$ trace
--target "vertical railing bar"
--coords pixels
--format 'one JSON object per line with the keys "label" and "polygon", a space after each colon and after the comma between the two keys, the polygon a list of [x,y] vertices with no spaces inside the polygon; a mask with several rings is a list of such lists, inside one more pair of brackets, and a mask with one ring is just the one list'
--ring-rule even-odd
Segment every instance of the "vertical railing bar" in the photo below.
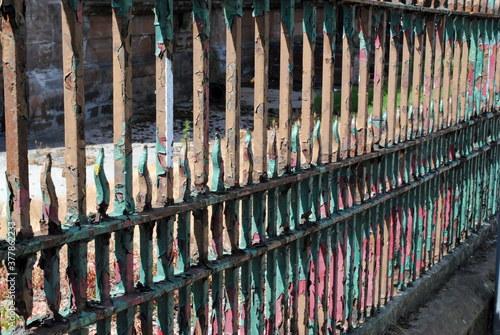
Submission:
{"label": "vertical railing bar", "polygon": [[412,102],[409,113],[411,116],[412,124],[411,139],[422,135],[420,127],[419,117],[420,111],[420,104],[422,81],[422,69],[424,46],[424,17],[420,14],[416,14],[414,20],[414,54],[412,84]]}
{"label": "vertical railing bar", "polygon": [[[268,78],[269,56],[269,0],[254,0],[253,3],[254,8],[253,13],[255,25],[255,79],[254,86],[255,90],[254,97],[254,146],[253,150],[254,156],[254,169],[253,182],[258,183],[262,180],[267,180],[267,143],[268,135],[267,131],[268,115]],[[237,21],[232,25],[237,24],[241,31],[241,23],[237,23],[242,20],[236,16]]]}
{"label": "vertical railing bar", "polygon": [[443,129],[444,125],[446,125],[443,107],[444,102],[443,101],[441,95],[442,90],[444,90],[443,99],[446,100],[449,96],[449,88],[447,92],[446,89],[450,83],[443,80],[443,58],[447,57],[444,50],[446,38],[445,36],[446,32],[445,29],[447,22],[447,17],[440,16],[436,16],[435,56],[434,63],[434,68],[433,87],[432,98],[431,113],[433,113],[435,121],[432,128],[433,132]]}
{"label": "vertical railing bar", "polygon": [[281,0],[281,10],[280,23],[281,27],[280,34],[280,73],[279,114],[279,139],[278,143],[279,159],[278,174],[282,175],[290,172],[291,154],[292,107],[293,81],[293,47],[294,25],[294,13],[295,1],[291,0]]}
{"label": "vertical railing bar", "polygon": [[173,38],[174,40],[173,21],[173,0],[163,1],[155,0],[155,19],[156,41],[155,45],[156,65],[156,144],[157,205],[164,206],[173,203],[173,148],[174,128],[173,124],[174,104],[173,58],[174,51]]}
{"label": "vertical railing bar", "polygon": [[[137,286],[145,288],[150,287],[153,282],[153,236],[154,222],[148,222],[139,226],[140,246],[140,273],[139,282]],[[148,154],[148,147],[144,146],[140,159],[138,167],[139,191],[136,197],[138,211],[146,211],[151,209],[152,195],[152,183],[147,166]],[[141,332],[144,334],[153,334],[153,312],[154,308],[153,301],[149,301],[139,305],[140,311],[139,319],[141,320]],[[172,249],[166,249],[165,255],[173,256]],[[169,292],[166,299],[173,299],[173,292]],[[169,238],[159,235],[158,240]],[[172,270],[169,275],[174,274]],[[164,313],[160,316],[166,315],[168,313]],[[162,223],[164,220],[158,221]]]}
{"label": "vertical railing bar", "polygon": [[396,116],[398,107],[397,104],[398,69],[399,63],[399,33],[400,29],[401,13],[398,11],[392,11],[390,19],[390,32],[389,55],[388,86],[387,126],[387,146],[391,146],[397,142],[396,133],[399,133],[399,129],[396,129]]}
{"label": "vertical railing bar", "polygon": [[340,142],[341,158],[344,159],[349,158],[351,117],[351,102],[352,86],[351,88],[352,76],[351,69],[353,62],[353,49],[354,27],[355,7],[351,6],[343,5],[344,16],[343,20],[342,65],[341,109],[340,122],[340,129],[339,133],[340,137]]}
{"label": "vertical railing bar", "polygon": [[[500,28],[500,22],[496,21],[494,21],[494,25],[496,33],[495,40],[496,38],[496,48],[497,52],[496,55],[496,63],[497,65],[495,71],[495,80],[494,84],[495,96],[493,107],[497,109],[500,105],[500,31],[499,26]],[[500,2],[500,1],[496,1],[496,4]]]}
{"label": "vertical railing bar", "polygon": [[132,63],[130,26],[131,4],[122,0],[113,0],[112,5],[113,9],[112,20],[113,50],[113,131],[115,170],[114,178],[115,184],[114,195],[114,213],[117,215],[124,215],[134,213],[135,207],[132,192],[132,135],[131,130],[132,102]]}
{"label": "vertical railing bar", "polygon": [[359,52],[359,70],[358,107],[356,120],[358,140],[358,155],[371,151],[371,147],[368,149],[367,136],[367,128],[369,96],[368,87],[370,80],[370,75],[369,73],[371,53],[370,47],[371,43],[371,23],[372,11],[371,7],[361,6],[356,11],[357,22],[359,25],[360,54]]}
{"label": "vertical railing bar", "polygon": [[402,15],[402,40],[403,38],[402,47],[403,51],[402,60],[401,86],[400,95],[400,128],[401,126],[399,142],[402,142],[409,138],[409,131],[411,127],[409,111],[409,95],[411,90],[410,85],[410,74],[411,54],[410,48],[412,44],[413,28],[413,22],[411,14],[404,12]]}
{"label": "vertical railing bar", "polygon": [[333,123],[334,93],[334,80],[335,58],[335,41],[337,22],[337,4],[331,1],[324,3],[323,12],[324,10],[323,35],[323,66],[322,79],[321,134],[322,134],[321,141],[321,163],[326,164],[333,161],[332,153],[333,151],[333,133],[332,129]]}
{"label": "vertical railing bar", "polygon": [[[226,133],[225,182],[226,186],[231,187],[239,185],[240,163],[240,109],[241,87],[241,18],[243,14],[242,9],[242,0],[226,0],[223,4],[226,27],[226,112]],[[256,90],[261,90],[263,85],[262,74],[256,70],[256,79],[255,86]],[[263,93],[259,92],[255,95],[255,99],[259,99]],[[257,115],[261,116],[262,110],[260,114],[256,114],[255,119],[258,119]],[[255,123],[258,127],[262,124]]]}
{"label": "vertical railing bar", "polygon": [[425,16],[425,51],[424,72],[423,95],[423,106],[422,117],[419,123],[422,127],[422,135],[426,135],[432,132],[432,128],[435,120],[433,111],[431,111],[431,107],[432,85],[431,86],[434,58],[434,42],[435,20],[434,15]]}
{"label": "vertical railing bar", "polygon": [[207,0],[197,1],[193,0],[193,130],[194,184],[194,191],[200,193],[204,193],[208,191],[207,187],[209,166],[208,163],[209,140],[208,136],[209,120],[209,99],[208,95],[209,83],[209,52],[210,18],[211,0]]}
{"label": "vertical railing bar", "polygon": [[86,201],[85,196],[86,192],[85,155],[85,134],[84,130],[85,118],[83,68],[83,34],[82,3],[78,1],[70,3],[67,1],[62,3],[63,68],[64,78],[65,140],[66,147],[65,156],[65,166],[64,175],[66,179],[67,213],[65,221],[67,225],[77,225],[86,223]]}
{"label": "vertical railing bar", "polygon": [[477,31],[476,33],[477,39],[474,78],[473,103],[474,107],[472,116],[478,116],[482,113],[482,109],[484,98],[483,85],[484,75],[483,77],[484,60],[486,52],[485,51],[486,46],[484,33],[485,29],[485,20],[477,20]]}
{"label": "vertical railing bar", "polygon": [[[155,280],[165,281],[174,275],[174,223],[175,217],[169,217],[156,222],[157,236],[158,259],[157,264],[157,277]],[[158,321],[159,331],[164,334],[172,333],[174,330],[174,312],[173,308],[174,302],[174,292],[169,292],[163,297],[157,300]],[[179,220],[178,225],[182,223]],[[153,228],[151,225],[151,231]],[[150,233],[152,236],[152,231]]]}
{"label": "vertical railing bar", "polygon": [[[448,106],[448,125],[452,126],[456,125],[458,120],[460,119],[459,114],[463,112],[460,107],[460,94],[459,90],[460,78],[460,68],[463,44],[462,33],[462,18],[453,18],[455,19],[447,18],[446,35],[446,46],[453,54],[453,65],[449,65],[453,67],[452,86],[450,94],[451,96],[451,102]],[[454,38],[454,49],[451,45],[451,39]],[[448,80],[446,78],[447,72],[445,70],[445,84]],[[448,65],[448,60],[445,60],[446,64]],[[444,94],[446,94],[447,90],[446,89]],[[448,51],[447,53],[446,52],[448,58]]]}
{"label": "vertical railing bar", "polygon": [[459,88],[460,96],[460,121],[467,120],[467,96],[468,88],[467,90],[468,82],[468,75],[469,55],[470,45],[469,47],[470,39],[470,21],[468,18],[464,18],[461,33],[462,31],[462,54],[460,76],[460,84]]}
{"label": "vertical railing bar", "polygon": [[374,219],[374,233],[376,237],[375,254],[375,279],[374,286],[375,284],[374,293],[374,302],[373,306],[377,311],[380,306],[381,296],[382,270],[382,260],[383,254],[382,250],[383,228],[383,212],[382,205],[378,205],[375,212]]}
{"label": "vertical railing bar", "polygon": [[314,61],[314,54],[316,39],[316,3],[310,0],[303,1],[303,35],[302,90],[301,126],[300,140],[301,144],[301,153],[303,157],[302,164],[306,170],[310,167],[312,159],[312,136],[314,128],[314,83],[315,76]]}
{"label": "vertical railing bar", "polygon": [[[125,1],[112,0],[113,66],[113,129],[115,172],[114,176],[115,184],[114,211],[115,215],[126,215],[135,212],[135,207],[132,192],[132,140],[131,127],[132,105],[132,64],[131,45],[130,24],[131,4]],[[133,227],[115,233],[115,254],[120,281],[117,284],[117,292],[125,294],[134,292],[133,263]],[[117,314],[117,333],[129,332],[134,326],[136,308],[132,307]]]}
{"label": "vertical railing bar", "polygon": [[374,42],[375,48],[374,52],[375,56],[374,75],[374,80],[373,111],[371,116],[373,128],[373,148],[378,150],[381,146],[385,146],[383,139],[385,137],[383,115],[383,102],[385,75],[384,77],[385,58],[386,20],[386,11],[378,10],[374,12],[375,19],[374,23],[375,31]]}
{"label": "vertical railing bar", "polygon": [[476,75],[477,67],[478,39],[478,19],[472,19],[470,26],[470,42],[469,57],[468,59],[470,64],[469,65],[467,80],[467,102],[466,100],[467,107],[465,119],[468,120],[474,115],[476,111],[476,107],[474,95],[476,84]]}
{"label": "vertical railing bar", "polygon": [[367,227],[367,239],[368,237],[367,245],[368,243],[367,250],[367,268],[366,309],[366,317],[370,317],[375,311],[374,310],[375,305],[374,298],[375,280],[376,258],[376,229],[374,229],[376,220],[376,208],[372,207],[368,213],[368,221],[365,223]]}
{"label": "vertical railing bar", "polygon": [[497,61],[497,52],[498,52],[497,48],[496,35],[495,37],[496,32],[495,28],[496,22],[492,20],[490,22],[490,28],[488,29],[489,39],[489,46],[490,50],[489,59],[488,84],[488,90],[489,88],[488,97],[488,103],[487,110],[488,112],[492,111],[494,107],[495,87],[495,78],[496,68],[500,65]]}
{"label": "vertical railing bar", "polygon": [[[224,295],[223,286],[224,280],[223,273],[219,273],[212,274],[211,281],[212,313],[210,317],[212,328],[212,334],[218,334],[223,332],[223,293]],[[223,240],[224,204],[220,203],[212,206],[211,225],[212,238],[211,243],[214,252],[215,252],[217,259],[222,259],[224,252]],[[212,151],[212,167],[213,175],[211,187],[211,191],[219,193],[224,191],[224,166],[221,149],[221,141],[219,135],[215,133],[215,138]]]}
{"label": "vertical railing bar", "polygon": [[[97,298],[102,305],[105,306],[110,305],[110,290],[111,286],[110,281],[110,266],[109,262],[110,256],[110,240],[111,234],[103,234],[97,236],[95,240],[95,246],[96,244],[95,253],[96,275],[96,292]],[[110,334],[111,330],[111,316],[97,322],[97,334]]]}

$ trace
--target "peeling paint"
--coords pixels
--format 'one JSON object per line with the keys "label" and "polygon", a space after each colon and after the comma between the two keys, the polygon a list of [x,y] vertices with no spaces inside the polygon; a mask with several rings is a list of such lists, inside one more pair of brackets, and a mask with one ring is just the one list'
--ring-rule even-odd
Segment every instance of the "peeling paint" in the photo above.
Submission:
{"label": "peeling paint", "polygon": [[220,136],[216,133],[212,151],[212,155],[213,171],[211,191],[214,192],[224,192],[224,165],[222,157],[221,149],[220,144]]}
{"label": "peeling paint", "polygon": [[114,8],[117,10],[117,14],[126,18],[127,20],[131,18],[131,14],[130,12],[132,5],[132,0],[112,0],[112,8]]}
{"label": "peeling paint", "polygon": [[96,222],[100,222],[103,218],[107,217],[106,212],[109,206],[110,198],[110,193],[109,184],[106,177],[104,169],[104,149],[100,148],[98,157],[94,166],[94,177],[96,188],[96,205],[97,213]]}
{"label": "peeling paint", "polygon": [[152,183],[150,175],[148,169],[147,165],[148,157],[148,149],[145,144],[139,160],[138,167],[139,191],[136,197],[137,210],[140,212],[150,210],[152,201]]}

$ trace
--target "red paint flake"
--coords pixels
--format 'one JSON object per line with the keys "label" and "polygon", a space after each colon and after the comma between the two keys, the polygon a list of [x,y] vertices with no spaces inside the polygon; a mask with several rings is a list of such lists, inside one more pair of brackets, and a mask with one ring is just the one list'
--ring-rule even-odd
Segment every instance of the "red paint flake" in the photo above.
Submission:
{"label": "red paint flake", "polygon": [[360,52],[360,61],[362,61],[366,63],[368,61],[367,57],[367,53],[366,49],[362,49]]}
{"label": "red paint flake", "polygon": [[380,39],[380,34],[378,34],[376,35],[375,44],[375,48],[378,49],[379,49],[381,44]]}

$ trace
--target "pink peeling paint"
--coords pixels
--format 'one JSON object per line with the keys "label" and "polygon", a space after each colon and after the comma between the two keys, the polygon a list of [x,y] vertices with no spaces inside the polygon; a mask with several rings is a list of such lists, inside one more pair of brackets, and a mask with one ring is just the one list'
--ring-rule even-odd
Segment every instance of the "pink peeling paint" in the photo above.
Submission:
{"label": "pink peeling paint", "polygon": [[375,44],[375,48],[378,49],[379,49],[381,44],[380,39],[380,34],[378,34],[376,35]]}
{"label": "pink peeling paint", "polygon": [[366,63],[368,60],[367,53],[366,49],[362,49],[360,52],[360,61],[362,61]]}
{"label": "pink peeling paint", "polygon": [[425,76],[424,83],[424,96],[430,96],[431,92],[431,87],[430,83],[431,77],[429,76]]}
{"label": "pink peeling paint", "polygon": [[362,261],[363,265],[361,269],[361,281],[362,283],[360,293],[360,307],[361,315],[363,315],[366,307],[366,293],[367,289],[366,285],[367,267],[369,261],[368,259],[370,252],[367,248],[368,247],[369,239],[368,237],[365,237],[363,241],[362,252]]}
{"label": "pink peeling paint", "polygon": [[236,325],[233,324],[233,318],[234,320],[233,313],[234,313],[232,309],[228,306],[231,303],[235,303],[236,301],[236,287],[233,286],[231,289],[227,290],[228,298],[228,302],[226,302],[226,306],[225,317],[225,326],[224,326],[226,335],[227,334],[233,334]]}
{"label": "pink peeling paint", "polygon": [[[276,301],[275,309],[276,315],[276,328],[280,329],[283,322],[283,307],[284,293],[281,293],[277,300]],[[268,324],[268,335],[272,332],[270,331],[274,325]]]}
{"label": "pink peeling paint", "polygon": [[[380,80],[380,77],[378,75],[377,67],[375,64],[374,78],[374,82],[375,84],[379,84]],[[378,40],[378,35],[377,38]]]}
{"label": "pink peeling paint", "polygon": [[344,315],[344,303],[345,299],[344,294],[344,288],[345,266],[344,259],[346,255],[345,244],[340,241],[338,243],[337,271],[336,292],[335,300],[336,302],[335,315],[335,321],[337,324],[342,323]]}

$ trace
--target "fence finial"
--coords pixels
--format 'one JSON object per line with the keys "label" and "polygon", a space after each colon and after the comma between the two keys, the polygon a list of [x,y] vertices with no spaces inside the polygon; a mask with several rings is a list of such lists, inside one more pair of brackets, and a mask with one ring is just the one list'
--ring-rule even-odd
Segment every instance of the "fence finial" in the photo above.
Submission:
{"label": "fence finial", "polygon": [[188,156],[188,144],[187,139],[183,142],[183,146],[179,155],[179,196],[181,196],[184,201],[189,201],[191,198],[191,173],[189,165]]}
{"label": "fence finial", "polygon": [[42,196],[42,217],[40,221],[40,228],[43,234],[57,234],[61,233],[61,225],[58,216],[58,200],[51,175],[52,159],[50,153],[48,153],[42,168],[40,179]]}
{"label": "fence finial", "polygon": [[247,133],[245,139],[244,159],[244,163],[243,176],[242,185],[246,185],[251,184],[252,180],[253,164],[252,139],[252,135],[250,131],[247,131]]}
{"label": "fence finial", "polygon": [[94,168],[94,176],[96,188],[96,204],[97,214],[95,222],[97,223],[103,220],[102,219],[107,217],[106,212],[109,206],[110,198],[110,193],[109,184],[106,177],[104,169],[104,150],[105,149],[101,148],[97,159]]}
{"label": "fence finial", "polygon": [[147,145],[144,145],[143,151],[140,157],[138,168],[139,182],[139,191],[136,197],[136,206],[139,211],[145,211],[151,209],[152,195],[152,183],[150,175],[148,169],[147,165],[148,157],[148,150]]}
{"label": "fence finial", "polygon": [[212,152],[213,174],[211,189],[211,191],[216,192],[224,192],[224,166],[222,157],[220,141],[220,137],[218,133],[215,134],[215,139]]}

